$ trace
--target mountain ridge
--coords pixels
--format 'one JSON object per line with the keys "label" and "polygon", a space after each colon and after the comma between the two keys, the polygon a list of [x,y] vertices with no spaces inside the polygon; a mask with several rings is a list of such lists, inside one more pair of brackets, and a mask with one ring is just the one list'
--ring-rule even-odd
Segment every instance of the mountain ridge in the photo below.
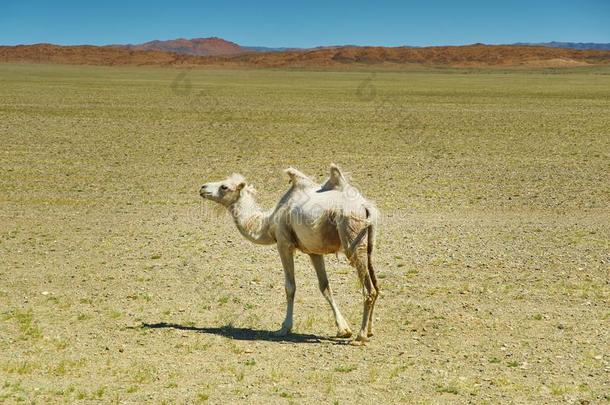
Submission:
{"label": "mountain ridge", "polygon": [[245,48],[233,42],[217,37],[209,37],[205,38],[195,38],[189,39],[181,38],[170,40],[155,40],[140,44],[112,45],[113,47],[122,48],[139,51],[155,51],[172,52],[181,54],[185,54],[197,56],[207,56],[234,55],[247,52]]}
{"label": "mountain ridge", "polygon": [[566,42],[550,41],[552,42],[534,43],[525,43],[521,42],[510,44],[516,46],[539,46],[555,48],[571,49],[586,50],[610,50],[610,43],[574,42]]}
{"label": "mountain ridge", "polygon": [[[349,44],[343,45],[320,46],[307,48],[292,47],[245,46],[217,37],[202,37],[189,39],[181,38],[166,40],[156,40],[150,41],[140,44],[113,45],[111,46],[122,47],[133,50],[150,50],[171,52],[190,55],[201,56],[228,56],[256,52],[281,52],[310,51],[319,49],[354,48],[368,47]],[[553,41],[539,43],[521,42],[506,44],[508,46],[532,46],[567,49],[588,50],[610,50],[610,43],[574,42],[564,42]],[[398,47],[419,48],[431,48],[429,47],[423,47],[403,45]],[[481,43],[471,44],[474,45],[486,45]],[[395,48],[393,47],[383,47],[386,48]]]}
{"label": "mountain ridge", "polygon": [[[600,50],[584,50],[546,47],[531,45],[491,45],[477,44],[461,46],[407,47],[332,46],[309,49],[268,50],[258,51],[216,37],[202,38],[197,41],[179,39],[169,42],[153,41],[138,45],[119,45],[97,46],[88,45],[68,46],[45,44],[10,46],[0,46],[0,62],[21,62],[108,65],[150,65],[195,66],[209,65],[271,67],[347,67],[356,65],[365,66],[404,66],[413,65],[467,67],[515,66],[562,67],[610,64],[610,51]],[[199,52],[195,56],[185,52]],[[166,52],[165,47],[173,50]]]}

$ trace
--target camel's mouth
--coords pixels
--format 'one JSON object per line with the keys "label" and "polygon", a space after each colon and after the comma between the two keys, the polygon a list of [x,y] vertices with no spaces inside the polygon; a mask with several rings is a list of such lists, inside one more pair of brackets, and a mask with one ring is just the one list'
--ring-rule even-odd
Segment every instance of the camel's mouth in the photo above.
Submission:
{"label": "camel's mouth", "polygon": [[211,198],[213,194],[211,192],[206,190],[202,187],[199,193],[201,197],[205,199],[209,199]]}
{"label": "camel's mouth", "polygon": [[218,203],[220,200],[217,196],[212,193],[208,191],[201,190],[200,193],[199,193],[202,198],[202,199]]}

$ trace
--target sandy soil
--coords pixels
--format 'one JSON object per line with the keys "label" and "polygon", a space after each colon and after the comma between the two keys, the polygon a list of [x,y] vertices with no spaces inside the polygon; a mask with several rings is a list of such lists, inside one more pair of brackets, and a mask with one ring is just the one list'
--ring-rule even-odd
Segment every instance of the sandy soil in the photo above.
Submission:
{"label": "sandy soil", "polygon": [[[541,72],[483,72],[467,71],[382,73],[192,70],[0,65],[0,154],[0,401],[7,403],[197,403],[257,402],[294,403],[606,403],[610,397],[610,187],[610,157],[608,71],[591,69]],[[280,170],[292,165],[320,179],[332,161],[342,164],[365,195],[377,201],[384,217],[376,255],[383,289],[376,311],[377,333],[367,347],[354,347],[335,337],[331,312],[317,288],[315,275],[304,254],[297,256],[296,332],[284,340],[272,337],[284,314],[283,274],[273,247],[257,247],[243,240],[226,216],[216,214],[196,195],[201,184],[238,170],[258,187],[262,206],[270,207],[288,186]],[[355,273],[342,258],[328,257],[328,269],[336,299],[353,328],[359,324],[362,303]]]}

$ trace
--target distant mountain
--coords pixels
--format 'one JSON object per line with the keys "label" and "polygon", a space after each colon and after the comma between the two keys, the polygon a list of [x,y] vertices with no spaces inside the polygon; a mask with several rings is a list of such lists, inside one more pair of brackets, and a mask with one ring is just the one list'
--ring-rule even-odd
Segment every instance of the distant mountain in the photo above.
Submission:
{"label": "distant mountain", "polygon": [[[513,66],[536,67],[571,67],[597,65],[610,65],[610,51],[565,49],[537,46],[521,46],[481,45],[424,47],[420,48],[398,47],[327,47],[303,50],[256,52],[227,41],[212,39],[218,47],[199,48],[196,52],[209,52],[206,56],[184,54],[185,50],[195,52],[188,46],[193,40],[178,46],[181,40],[171,41],[154,41],[145,45],[145,50],[139,50],[138,46],[62,46],[47,44],[12,46],[0,46],[0,62],[23,62],[100,65],[144,65],[199,66],[203,65],[257,67],[326,67],[348,69],[354,66],[384,66],[398,68],[407,66],[498,67]],[[164,42],[172,51],[161,51],[159,42]]]}
{"label": "distant mountain", "polygon": [[[374,48],[372,47],[362,47],[354,45],[321,46],[313,48],[277,47],[244,46],[216,37],[203,38],[164,40],[155,40],[141,44],[111,45],[115,47],[138,51],[154,51],[171,52],[184,55],[205,56],[230,56],[254,53],[269,53],[300,52],[322,50],[329,50],[360,48]],[[544,43],[519,43],[509,44],[509,46],[531,46],[553,48],[584,50],[610,50],[610,44],[598,43],[549,42]],[[471,46],[483,46],[484,44],[477,43]],[[415,47],[405,46],[402,48],[419,48]]]}
{"label": "distant mountain", "polygon": [[244,49],[248,51],[257,52],[278,52],[295,51],[304,50],[303,48],[299,48],[279,47],[265,47],[255,46],[251,46],[249,47],[241,47]]}
{"label": "distant mountain", "polygon": [[511,45],[522,46],[539,46],[555,48],[577,49],[580,50],[610,50],[610,43],[585,43],[563,42],[554,42],[538,43],[516,43]]}
{"label": "distant mountain", "polygon": [[[121,47],[132,50],[146,50],[170,52],[187,55],[204,56],[229,56],[253,53],[274,53],[291,52],[310,51],[330,49],[342,49],[361,48],[360,46],[352,45],[321,46],[312,48],[280,47],[244,46],[216,37],[210,37],[206,38],[180,39],[160,41],[160,40],[151,41],[143,44],[131,45],[116,45],[116,47]],[[552,48],[572,49],[581,50],[610,50],[610,43],[591,43],[555,42],[537,43],[518,43],[510,44],[510,46],[532,46]],[[485,44],[477,43],[472,46],[481,46]],[[415,47],[405,46],[405,48],[419,48]]]}
{"label": "distant mountain", "polygon": [[159,51],[198,56],[224,56],[241,54],[253,51],[232,42],[216,37],[202,38],[166,40],[163,41],[157,40],[135,45],[130,44],[126,45],[111,45],[114,47],[138,51]]}

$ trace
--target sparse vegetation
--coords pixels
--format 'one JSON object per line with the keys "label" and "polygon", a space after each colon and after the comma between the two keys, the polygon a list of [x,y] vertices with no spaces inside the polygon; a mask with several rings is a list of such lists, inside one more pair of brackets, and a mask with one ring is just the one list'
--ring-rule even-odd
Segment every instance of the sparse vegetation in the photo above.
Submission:
{"label": "sparse vegetation", "polygon": [[334,369],[336,372],[343,373],[348,373],[357,369],[357,366],[355,365],[339,365],[334,368]]}
{"label": "sparse vegetation", "polygon": [[39,339],[43,337],[42,331],[38,324],[34,318],[33,312],[31,308],[24,310],[18,310],[6,312],[4,315],[4,320],[13,320],[17,323],[20,334],[20,338],[23,340],[35,339]]}
{"label": "sparse vegetation", "polygon": [[[0,283],[0,403],[101,402],[298,402],[343,403],[369,397],[383,403],[489,402],[542,403],[570,402],[597,403],[607,398],[607,345],[604,340],[610,297],[607,275],[610,223],[610,159],[608,69],[598,67],[558,70],[414,70],[401,72],[120,68],[0,64],[0,135],[2,139],[0,168]],[[377,333],[368,347],[352,347],[333,340],[334,323],[306,256],[297,254],[297,333],[283,341],[273,336],[284,315],[283,276],[275,249],[249,245],[226,216],[213,214],[196,194],[202,182],[238,171],[257,182],[262,207],[269,208],[287,187],[281,170],[292,165],[319,179],[331,161],[341,164],[383,213],[377,258],[382,294],[375,310]],[[351,326],[359,325],[362,306],[355,273],[342,258],[329,257],[327,267],[336,298]]]}
{"label": "sparse vegetation", "polygon": [[436,391],[440,393],[447,393],[457,395],[459,394],[459,389],[458,391],[457,387],[450,385],[452,386],[437,386],[437,387]]}

